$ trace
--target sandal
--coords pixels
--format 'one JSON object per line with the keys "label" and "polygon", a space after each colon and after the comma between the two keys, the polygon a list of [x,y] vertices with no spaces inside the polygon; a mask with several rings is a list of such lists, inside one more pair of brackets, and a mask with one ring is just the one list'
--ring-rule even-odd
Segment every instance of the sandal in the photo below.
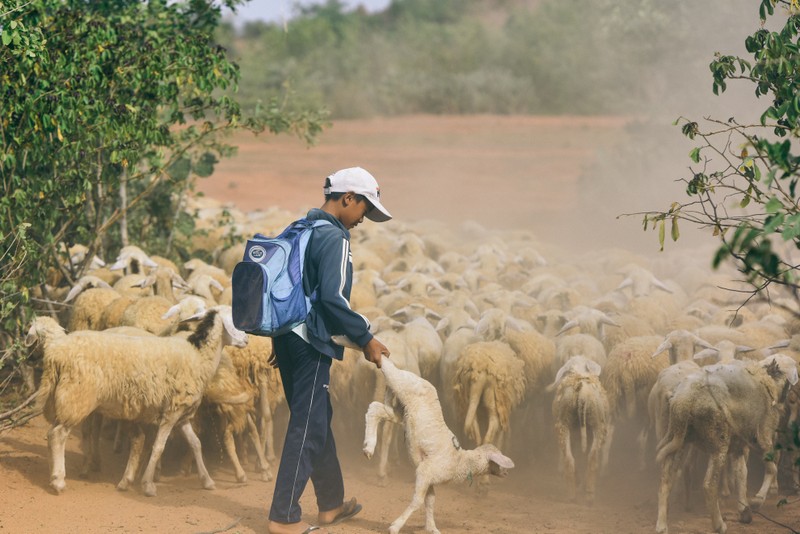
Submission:
{"label": "sandal", "polygon": [[362,510],[362,506],[357,502],[356,498],[352,498],[343,504],[342,509],[330,522],[324,523],[320,522],[321,525],[330,526],[336,525],[347,520],[348,520],[356,515]]}

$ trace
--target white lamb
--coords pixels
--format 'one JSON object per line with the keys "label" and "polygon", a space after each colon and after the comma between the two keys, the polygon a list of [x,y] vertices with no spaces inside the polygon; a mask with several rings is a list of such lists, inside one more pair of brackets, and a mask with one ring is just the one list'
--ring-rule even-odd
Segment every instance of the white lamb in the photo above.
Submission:
{"label": "white lamb", "polygon": [[608,399],[599,379],[601,368],[596,362],[579,355],[571,357],[558,372],[555,380],[556,394],[552,404],[554,423],[559,445],[561,464],[563,466],[570,500],[574,502],[577,496],[575,459],[572,452],[571,429],[579,429],[581,438],[581,452],[587,453],[587,434],[591,432],[591,447],[588,451],[586,471],[585,487],[587,500],[590,504],[594,502],[597,473],[600,466],[603,446],[608,433],[610,421],[610,412]]}
{"label": "white lamb", "polygon": [[[155,496],[156,490],[153,480],[156,467],[169,433],[175,425],[179,426],[193,451],[203,486],[210,490],[215,486],[203,463],[199,440],[191,427],[190,420],[199,405],[206,386],[219,366],[223,345],[245,346],[246,334],[234,328],[229,316],[214,310],[207,313],[194,333],[186,338],[175,336],[169,338],[137,337],[89,331],[76,332],[55,340],[45,346],[44,369],[38,397],[46,418],[52,425],[48,433],[51,468],[50,484],[59,493],[65,489],[65,441],[71,430],[96,410],[109,417],[159,425],[149,462],[142,478],[144,495]],[[128,464],[117,489],[126,490],[133,481],[144,443],[144,435],[140,431],[133,439]]]}
{"label": "white lamb", "polygon": [[502,454],[494,445],[484,444],[472,450],[465,450],[461,448],[457,439],[445,424],[436,389],[428,382],[415,374],[397,368],[389,358],[383,358],[381,366],[388,387],[402,406],[401,412],[397,412],[389,405],[378,402],[371,403],[366,415],[366,427],[363,451],[368,458],[372,457],[377,443],[378,425],[383,420],[404,424],[408,452],[416,468],[415,490],[411,503],[389,528],[390,534],[397,534],[409,518],[424,502],[426,514],[426,531],[433,534],[439,533],[434,520],[435,485],[447,482],[467,480],[479,475],[490,474],[505,477],[507,470],[514,467],[512,460]]}

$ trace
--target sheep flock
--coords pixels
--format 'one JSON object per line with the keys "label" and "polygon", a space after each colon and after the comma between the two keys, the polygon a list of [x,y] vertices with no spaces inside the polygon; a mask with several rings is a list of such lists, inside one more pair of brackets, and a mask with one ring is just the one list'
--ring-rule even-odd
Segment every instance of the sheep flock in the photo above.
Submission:
{"label": "sheep flock", "polygon": [[[473,449],[487,446],[517,466],[512,475],[558,464],[564,500],[588,504],[601,500],[605,480],[619,470],[652,477],[652,498],[659,506],[653,525],[658,533],[669,531],[669,509],[674,502],[699,503],[693,513],[706,514],[715,533],[728,530],[721,508],[747,524],[762,504],[800,491],[798,454],[800,331],[798,302],[772,288],[768,299],[745,299],[747,287],[732,270],[710,270],[711,249],[674,250],[647,256],[623,250],[571,252],[524,230],[491,230],[469,221],[454,226],[434,221],[362,225],[352,233],[353,288],[351,306],[371,321],[373,333],[392,351],[392,366],[422,378],[434,387],[413,402],[428,402],[443,430],[441,443]],[[124,247],[115,258],[86,258],[86,246],[62,246],[64,269],[47,277],[47,297],[55,302],[39,310],[27,336],[41,408],[51,426],[48,443],[52,490],[60,494],[73,474],[86,477],[100,468],[98,448],[128,450],[128,463],[117,489],[126,490],[140,477],[143,494],[154,497],[164,447],[183,448],[185,470],[197,469],[203,489],[215,487],[203,460],[209,442],[220,444],[240,483],[251,470],[261,481],[271,481],[287,413],[279,373],[269,365],[270,339],[243,335],[230,323],[230,272],[243,255],[243,243],[222,248],[224,233],[275,235],[300,214],[275,209],[246,213],[205,198],[193,200],[199,226],[208,230],[196,237],[197,256],[178,263],[133,246]],[[403,450],[427,436],[403,434],[403,415],[385,417],[379,433],[374,420],[376,405],[392,414],[392,391],[382,373],[351,348],[332,368],[330,389],[336,435],[367,436],[378,484],[395,484],[392,472],[408,465]],[[83,466],[64,465],[64,440],[73,428],[80,432],[84,454]],[[476,492],[492,499],[489,477],[477,477]],[[234,228],[216,224],[224,209]],[[437,475],[441,481],[464,479],[453,472]],[[150,458],[142,475],[139,468],[142,453]],[[398,532],[410,511],[390,529]],[[426,530],[437,532],[431,513]],[[180,429],[180,437],[169,439],[173,429]],[[371,409],[374,424],[364,426]],[[76,275],[68,283],[62,272]]]}

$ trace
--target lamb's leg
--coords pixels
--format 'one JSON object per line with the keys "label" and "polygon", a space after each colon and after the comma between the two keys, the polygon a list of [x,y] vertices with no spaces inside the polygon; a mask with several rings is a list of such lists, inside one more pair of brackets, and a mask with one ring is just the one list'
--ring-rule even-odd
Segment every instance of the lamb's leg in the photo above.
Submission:
{"label": "lamb's leg", "polygon": [[[411,503],[401,515],[390,525],[389,534],[398,534],[407,521],[411,514],[419,508],[423,503],[427,494],[428,489],[430,485],[425,477],[421,475],[421,468],[427,464],[422,463],[416,470],[416,477],[415,488]],[[427,468],[433,467],[429,465]]]}
{"label": "lamb's leg", "polygon": [[215,488],[215,484],[205,466],[202,456],[201,443],[193,429],[190,422],[188,421],[181,426],[181,430],[194,455],[199,477],[204,489],[211,490]]}
{"label": "lamb's leg", "polygon": [[645,471],[647,467],[647,444],[649,437],[649,427],[646,423],[641,430],[637,437],[638,449],[639,456],[638,461],[638,466],[640,471]]}
{"label": "lamb's leg", "polygon": [[577,492],[576,485],[575,462],[571,449],[569,426],[557,421],[555,424],[564,475],[567,486],[568,497],[571,502],[575,502]]}
{"label": "lamb's leg", "polygon": [[395,413],[391,407],[383,403],[374,400],[369,406],[365,418],[366,423],[365,428],[365,436],[362,450],[367,458],[372,458],[377,442],[378,429],[381,421],[389,421],[399,423],[403,422]]}
{"label": "lamb's leg", "polygon": [[379,486],[384,487],[388,485],[388,471],[389,455],[392,445],[395,433],[395,425],[389,424],[384,424],[381,429],[381,438],[382,446],[379,453],[378,474],[378,482]]}
{"label": "lamb's leg", "polygon": [[125,471],[121,480],[117,485],[118,491],[126,491],[133,484],[138,470],[141,457],[144,446],[146,435],[142,427],[135,423],[131,428],[130,447],[129,456]]}
{"label": "lamb's leg", "polygon": [[718,451],[710,455],[708,466],[704,481],[704,489],[706,505],[712,521],[712,528],[719,534],[724,534],[727,530],[727,526],[722,517],[719,506],[719,484],[720,474],[725,465],[727,454],[727,447],[723,447],[723,451]]}
{"label": "lamb's leg", "polygon": [[122,451],[123,430],[124,422],[121,420],[117,420],[115,423],[115,434],[113,444],[113,452],[118,453]]}
{"label": "lamb's leg", "polygon": [[50,486],[58,493],[62,493],[66,486],[65,481],[65,443],[71,429],[61,424],[57,424],[52,426],[48,432],[48,445],[50,456],[50,465],[51,469]]}
{"label": "lamb's leg", "polygon": [[257,427],[252,416],[248,413],[246,416],[247,431],[256,451],[257,459],[257,469],[260,473],[260,477],[262,481],[270,481],[272,478],[272,474],[269,463],[264,454],[264,450],[263,443],[260,439]]}
{"label": "lamb's leg", "polygon": [[426,518],[426,531],[432,534],[440,534],[440,532],[435,525],[434,516],[435,492],[434,487],[432,484],[428,489],[424,499]]}

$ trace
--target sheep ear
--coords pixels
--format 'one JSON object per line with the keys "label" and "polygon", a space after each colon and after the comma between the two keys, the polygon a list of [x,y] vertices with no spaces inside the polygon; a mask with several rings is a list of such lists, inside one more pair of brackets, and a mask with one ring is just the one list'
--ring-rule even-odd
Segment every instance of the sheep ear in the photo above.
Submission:
{"label": "sheep ear", "polygon": [[488,459],[496,464],[501,467],[507,469],[513,468],[514,464],[512,460],[501,453],[496,451],[489,451],[487,455]]}
{"label": "sheep ear", "polygon": [[616,289],[617,290],[621,290],[627,287],[628,287],[632,286],[633,282],[632,278],[630,277],[626,277],[620,284]]}
{"label": "sheep ear", "polygon": [[63,302],[68,302],[75,298],[76,296],[82,292],[84,288],[82,284],[78,284],[74,286],[73,286],[67,295]]}
{"label": "sheep ear", "polygon": [[437,324],[435,328],[436,331],[439,332],[446,330],[450,322],[449,318],[445,317],[440,320]]}
{"label": "sheep ear", "polygon": [[599,376],[602,370],[600,365],[596,362],[592,360],[587,360],[585,363],[586,370],[587,372],[596,376]]}
{"label": "sheep ear", "polygon": [[743,345],[737,345],[735,349],[737,353],[744,353],[753,351],[755,349],[751,347]]}
{"label": "sheep ear", "polygon": [[578,326],[579,323],[575,320],[571,320],[567,322],[566,322],[557,333],[557,336],[562,334],[566,332],[574,327]]}
{"label": "sheep ear", "polygon": [[672,344],[670,340],[666,339],[661,343],[651,357],[654,358],[663,352],[672,348]]}
{"label": "sheep ear", "polygon": [[769,347],[767,348],[769,349],[775,349],[786,348],[788,347],[790,343],[790,339],[787,339],[779,341]]}
{"label": "sheep ear", "polygon": [[122,270],[126,268],[128,265],[129,261],[130,260],[126,257],[116,261],[112,266],[108,269],[112,271],[117,270]]}
{"label": "sheep ear", "polygon": [[176,315],[180,309],[180,305],[176,304],[171,307],[162,315],[161,319],[167,319],[172,317]]}
{"label": "sheep ear", "polygon": [[712,348],[705,349],[698,352],[693,355],[693,360],[698,360],[703,359],[707,357],[716,357],[719,353],[718,349],[712,347]]}
{"label": "sheep ear", "polygon": [[787,376],[787,379],[792,386],[796,385],[800,379],[798,375],[798,373],[797,366],[793,366],[790,370]]}
{"label": "sheep ear", "polygon": [[224,291],[224,287],[220,282],[215,279],[212,278],[210,282],[210,286],[215,289],[219,291]]}
{"label": "sheep ear", "polygon": [[654,277],[653,278],[651,282],[653,286],[666,292],[671,294],[673,291],[661,281]]}

